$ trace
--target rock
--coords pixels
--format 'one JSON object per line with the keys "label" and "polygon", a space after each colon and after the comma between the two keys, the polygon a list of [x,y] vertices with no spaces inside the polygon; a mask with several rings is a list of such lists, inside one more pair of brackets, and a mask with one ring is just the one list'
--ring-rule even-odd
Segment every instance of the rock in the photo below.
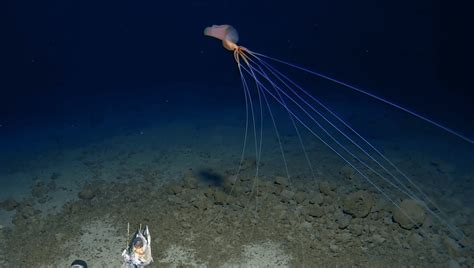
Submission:
{"label": "rock", "polygon": [[329,182],[325,181],[321,181],[319,184],[319,186],[320,192],[326,195],[332,195],[333,193],[330,185]]}
{"label": "rock", "polygon": [[393,224],[393,222],[392,217],[387,216],[383,218],[383,222],[385,225],[389,225]]}
{"label": "rock", "polygon": [[42,196],[42,197],[38,199],[38,203],[41,204],[43,204],[47,202],[49,197],[46,195],[44,196]]}
{"label": "rock", "polygon": [[371,240],[375,243],[380,244],[386,241],[386,239],[379,234],[374,234],[371,238]]}
{"label": "rock", "polygon": [[360,225],[356,224],[356,225],[353,224],[349,226],[349,228],[351,232],[354,236],[358,236],[362,235],[363,231],[363,227]]}
{"label": "rock", "polygon": [[352,237],[351,233],[349,233],[345,232],[338,236],[338,241],[339,239],[342,243],[346,243],[352,239]]}
{"label": "rock", "polygon": [[15,200],[11,198],[9,198],[1,203],[0,204],[0,208],[1,208],[7,211],[12,211],[18,207],[19,205],[19,203]]}
{"label": "rock", "polygon": [[214,195],[214,198],[215,204],[220,205],[228,204],[227,203],[227,195],[220,191],[215,191],[213,195]]}
{"label": "rock", "polygon": [[187,207],[187,203],[183,200],[177,196],[173,195],[169,195],[171,196],[168,196],[168,201],[171,203],[180,207]]}
{"label": "rock", "polygon": [[170,185],[168,189],[170,194],[172,194],[177,195],[181,193],[183,189],[180,185],[176,184]]}
{"label": "rock", "polygon": [[306,221],[302,223],[301,226],[305,229],[311,229],[312,227],[311,223],[310,223]]}
{"label": "rock", "polygon": [[294,198],[297,203],[298,204],[299,204],[303,203],[306,199],[306,193],[302,191],[298,191],[295,195]]}
{"label": "rock", "polygon": [[339,247],[338,246],[334,244],[330,244],[329,247],[331,251],[331,252],[336,253],[339,249]]}
{"label": "rock", "polygon": [[65,234],[60,232],[54,234],[54,238],[56,241],[57,242],[63,242],[63,240],[65,236]]}
{"label": "rock", "polygon": [[348,195],[343,202],[343,211],[355,217],[360,218],[366,217],[370,212],[374,204],[374,202],[370,195],[365,191],[358,191]]}
{"label": "rock", "polygon": [[425,220],[426,216],[425,210],[419,202],[411,199],[405,199],[400,203],[399,208],[395,209],[393,216],[394,221],[398,223],[402,228],[410,230],[412,228],[421,226]]}
{"label": "rock", "polygon": [[344,178],[351,180],[354,178],[355,178],[356,171],[350,166],[349,165],[345,165],[345,166],[341,168],[340,173]]}
{"label": "rock", "polygon": [[[256,167],[256,161],[257,160],[253,159],[246,158],[241,164],[241,170],[252,169]],[[261,162],[260,165],[262,164]]]}
{"label": "rock", "polygon": [[318,205],[315,205],[311,206],[308,212],[308,216],[309,215],[313,217],[322,217],[325,213],[323,208]]}
{"label": "rock", "polygon": [[32,190],[31,193],[33,197],[40,198],[44,196],[47,192],[46,187],[44,182],[38,179],[38,180],[35,181],[35,185]]}
{"label": "rock", "polygon": [[96,195],[96,193],[94,189],[89,185],[87,185],[82,191],[78,193],[78,197],[81,199],[85,200],[89,200],[93,199]]}
{"label": "rock", "polygon": [[412,248],[414,248],[418,247],[421,242],[423,241],[423,237],[416,233],[411,233],[408,238],[408,242]]}
{"label": "rock", "polygon": [[47,191],[53,191],[57,189],[56,181],[55,180],[51,180],[47,185]]}
{"label": "rock", "polygon": [[193,202],[193,206],[197,208],[198,209],[202,210],[206,210],[210,208],[210,205],[207,199],[205,198],[202,198],[198,199]]}
{"label": "rock", "polygon": [[386,211],[388,206],[388,202],[384,199],[379,199],[375,204],[371,211],[374,212],[382,212]]}
{"label": "rock", "polygon": [[234,189],[233,190],[236,180],[237,180],[237,176],[229,176],[231,177],[226,177],[223,182],[222,185],[223,190],[227,193],[231,193]]}
{"label": "rock", "polygon": [[186,171],[184,175],[184,186],[185,188],[194,189],[198,188],[198,180],[195,175],[194,173],[191,169],[187,171]]}
{"label": "rock", "polygon": [[274,183],[280,185],[287,186],[288,184],[288,179],[285,177],[280,176],[276,176],[274,180]]}
{"label": "rock", "polygon": [[295,193],[289,190],[285,189],[280,193],[281,201],[288,202],[294,197]]}
{"label": "rock", "polygon": [[318,192],[316,192],[312,194],[311,195],[309,198],[309,203],[311,204],[315,204],[319,205],[323,204],[324,200],[323,196]]}
{"label": "rock", "polygon": [[443,241],[443,243],[446,247],[449,253],[452,257],[458,257],[462,256],[462,249],[460,245],[455,241],[452,239],[448,237],[444,237],[446,238]]}
{"label": "rock", "polygon": [[347,214],[340,213],[336,218],[336,223],[338,224],[338,228],[341,229],[346,229],[350,224],[352,217],[349,215],[345,215]]}
{"label": "rock", "polygon": [[54,172],[53,172],[50,177],[51,180],[56,180],[60,177],[60,173]]}

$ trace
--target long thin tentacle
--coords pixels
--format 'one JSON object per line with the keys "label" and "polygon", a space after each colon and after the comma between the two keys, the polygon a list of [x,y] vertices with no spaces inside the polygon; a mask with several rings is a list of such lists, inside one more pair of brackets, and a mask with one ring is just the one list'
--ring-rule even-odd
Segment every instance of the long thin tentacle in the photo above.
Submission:
{"label": "long thin tentacle", "polygon": [[346,87],[355,91],[371,97],[377,100],[396,108],[414,116],[439,128],[453,135],[458,137],[467,142],[474,145],[474,140],[462,134],[431,119],[427,117],[393,102],[369,92],[365,90],[359,88],[326,75],[292,63],[272,57],[263,54],[248,50],[246,50],[249,54],[266,58],[286,65],[309,73],[333,82]]}
{"label": "long thin tentacle", "polygon": [[[360,175],[367,181],[388,200],[406,216],[411,222],[415,223],[415,221],[401,209],[399,205],[384,191],[375,183],[363,172],[358,168],[350,161],[339,152],[336,148],[332,146],[319,135],[310,127],[298,116],[290,109],[283,104],[279,99],[279,98],[269,91],[264,84],[257,79],[257,81],[262,89],[263,89],[278,102],[290,113],[294,116],[295,119],[315,137],[319,140],[324,144],[350,166]],[[331,134],[326,131],[322,125],[309,115],[307,114],[308,117],[312,118],[314,123],[328,135],[336,144],[360,163],[365,164],[362,160],[358,158],[352,153],[343,145],[334,138]],[[250,73],[250,70],[245,67],[241,67],[247,72]],[[300,106],[304,113],[305,110]],[[248,66],[251,68],[253,66]],[[379,175],[382,179],[383,177]],[[367,167],[365,163],[366,168]]]}
{"label": "long thin tentacle", "polygon": [[[422,205],[426,208],[429,213],[439,220],[445,225],[454,233],[460,234],[462,233],[427,206],[430,204],[436,208],[445,219],[447,218],[446,214],[422,191],[420,187],[416,184],[392,162],[369,142],[347,123],[338,116],[318,99],[310,94],[300,86],[286,76],[264,61],[257,57],[255,58],[263,65],[269,69],[272,74],[279,79],[282,77],[304,93],[327,111],[346,127],[350,130],[381,157],[418,191],[418,193],[422,195],[423,199]],[[418,200],[419,198],[391,172],[383,165],[364,149],[332,123],[312,107],[305,99],[301,97],[290,87],[284,81],[280,80],[292,92],[312,109],[317,113],[340,133],[362,151],[394,179],[404,188],[403,192],[413,199]]]}

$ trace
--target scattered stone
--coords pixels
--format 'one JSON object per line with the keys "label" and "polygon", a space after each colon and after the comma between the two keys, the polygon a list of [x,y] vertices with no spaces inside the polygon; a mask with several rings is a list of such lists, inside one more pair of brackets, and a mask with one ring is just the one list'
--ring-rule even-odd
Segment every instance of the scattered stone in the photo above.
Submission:
{"label": "scattered stone", "polygon": [[280,193],[281,201],[285,202],[289,202],[295,195],[296,194],[292,191],[285,189]]}
{"label": "scattered stone", "polygon": [[64,233],[58,232],[59,233],[55,233],[54,236],[55,240],[58,242],[62,242],[63,238],[64,240],[65,235]]}
{"label": "scattered stone", "polygon": [[333,193],[330,185],[329,182],[325,181],[321,181],[319,184],[319,188],[320,192],[326,195],[333,195]]}
{"label": "scattered stone", "polygon": [[349,226],[349,228],[351,232],[354,236],[358,236],[362,235],[363,231],[363,227],[361,225],[355,224],[353,224]]}
{"label": "scattered stone", "polygon": [[18,207],[19,205],[19,203],[15,200],[12,198],[8,198],[8,199],[0,203],[0,208],[3,209],[7,211],[12,211]]}
{"label": "scattered stone", "polygon": [[324,200],[324,197],[320,194],[322,193],[316,192],[314,193],[312,193],[310,198],[309,199],[309,203],[311,204],[315,204],[319,205],[323,204]]}
{"label": "scattered stone", "polygon": [[383,219],[383,223],[386,225],[390,225],[394,223],[393,222],[392,217],[386,216],[388,217],[384,217]]}
{"label": "scattered stone", "polygon": [[346,165],[341,168],[340,173],[344,178],[351,180],[355,178],[356,173],[354,169],[351,166],[347,165]]}
{"label": "scattered stone", "polygon": [[288,181],[286,177],[278,176],[276,176],[274,182],[276,184],[286,186],[288,185]]}
{"label": "scattered stone", "polygon": [[193,206],[201,210],[205,210],[209,209],[210,205],[207,199],[205,198],[202,198],[198,199],[193,202]]}
{"label": "scattered stone", "polygon": [[416,248],[423,240],[423,237],[421,236],[417,233],[411,233],[408,238],[408,241],[410,245],[412,248]]}
{"label": "scattered stone", "polygon": [[306,199],[306,193],[302,191],[298,191],[295,195],[294,198],[297,203],[298,204],[299,204],[303,203]]}
{"label": "scattered stone", "polygon": [[168,197],[168,201],[173,204],[178,205],[180,207],[185,207],[187,206],[186,202],[177,196],[173,195],[171,195]]}
{"label": "scattered stone", "polygon": [[35,185],[32,190],[31,192],[32,196],[36,198],[40,198],[44,196],[47,192],[46,187],[44,182],[38,179],[38,180],[35,181]]}
{"label": "scattered stone", "polygon": [[214,197],[215,204],[219,205],[223,205],[227,203],[227,195],[224,193],[220,191],[215,191],[213,195]]}
{"label": "scattered stone", "polygon": [[186,172],[184,176],[184,187],[191,189],[197,189],[198,187],[198,181],[194,174],[191,170],[190,170]]}
{"label": "scattered stone", "polygon": [[89,200],[93,199],[96,195],[96,192],[90,184],[88,185],[86,185],[82,191],[78,193],[78,197],[81,199],[85,200]]}
{"label": "scattered stone", "polygon": [[38,199],[38,203],[41,204],[43,204],[47,202],[49,198],[47,195],[45,195],[43,196]]}
{"label": "scattered stone", "polygon": [[394,221],[398,223],[402,228],[409,230],[415,227],[421,226],[425,220],[426,216],[425,210],[419,202],[411,199],[405,199],[400,203],[399,208],[395,209],[393,216]]}
{"label": "scattered stone", "polygon": [[341,213],[340,212],[336,219],[336,223],[338,224],[338,228],[341,229],[346,229],[350,224],[352,217],[349,215]]}
{"label": "scattered stone", "polygon": [[50,177],[51,180],[56,180],[60,177],[60,173],[54,172],[53,172]]}
{"label": "scattered stone", "polygon": [[[241,170],[252,169],[256,167],[256,161],[257,160],[253,159],[246,158],[241,164]],[[261,165],[262,165],[261,161],[260,164]]]}
{"label": "scattered stone", "polygon": [[181,193],[183,189],[180,185],[176,184],[171,185],[168,189],[170,194],[172,194],[177,195]]}
{"label": "scattered stone", "polygon": [[55,180],[50,180],[52,181],[48,182],[47,187],[47,191],[53,191],[57,189],[57,185]]}
{"label": "scattered stone", "polygon": [[389,203],[384,199],[378,199],[371,211],[374,212],[383,212],[387,210],[387,207]]}
{"label": "scattered stone", "polygon": [[321,217],[325,214],[324,210],[321,206],[317,205],[312,205],[314,206],[311,206],[308,212],[308,216],[309,215],[313,217]]}
{"label": "scattered stone", "polygon": [[371,239],[372,239],[373,242],[379,244],[380,244],[386,241],[386,239],[379,234],[374,234]]}
{"label": "scattered stone", "polygon": [[79,203],[75,202],[73,203],[69,206],[69,209],[71,214],[75,214],[79,212],[81,209],[81,205]]}
{"label": "scattered stone", "polygon": [[341,242],[345,243],[351,240],[352,238],[352,237],[351,233],[345,232],[338,236],[338,238]]}
{"label": "scattered stone", "polygon": [[312,227],[311,223],[306,221],[302,223],[302,227],[305,229],[311,229]]}
{"label": "scattered stone", "polygon": [[226,193],[229,193],[234,190],[233,189],[235,184],[235,182],[237,178],[236,176],[229,176],[231,177],[226,177],[223,182],[222,185],[223,188]]}
{"label": "scattered stone", "polygon": [[368,192],[364,191],[358,191],[348,195],[343,202],[343,211],[355,217],[362,218],[366,217],[370,212],[374,204],[374,202]]}
{"label": "scattered stone", "polygon": [[448,250],[449,254],[453,257],[458,257],[462,256],[462,249],[460,245],[455,241],[452,239],[448,237],[445,237],[443,241],[443,243],[446,247]]}

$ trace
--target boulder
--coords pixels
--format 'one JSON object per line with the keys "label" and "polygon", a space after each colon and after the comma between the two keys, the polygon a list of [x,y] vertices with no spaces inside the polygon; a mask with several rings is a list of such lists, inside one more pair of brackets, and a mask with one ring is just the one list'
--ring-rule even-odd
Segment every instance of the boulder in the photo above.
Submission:
{"label": "boulder", "polygon": [[310,207],[308,211],[308,215],[312,216],[313,217],[322,217],[325,213],[324,209],[318,205],[314,205]]}
{"label": "boulder", "polygon": [[363,218],[367,216],[370,212],[372,207],[374,206],[374,202],[372,198],[368,192],[364,191],[358,191],[348,195],[343,201],[343,211],[355,217],[359,218]]}
{"label": "boulder", "polygon": [[399,207],[394,210],[393,217],[394,221],[398,223],[402,228],[409,230],[415,227],[421,226],[425,220],[426,216],[425,211],[423,207],[418,201],[411,199],[405,199],[400,203]]}
{"label": "boulder", "polygon": [[294,198],[297,203],[298,204],[299,204],[303,203],[306,199],[306,193],[302,191],[297,191],[294,197]]}

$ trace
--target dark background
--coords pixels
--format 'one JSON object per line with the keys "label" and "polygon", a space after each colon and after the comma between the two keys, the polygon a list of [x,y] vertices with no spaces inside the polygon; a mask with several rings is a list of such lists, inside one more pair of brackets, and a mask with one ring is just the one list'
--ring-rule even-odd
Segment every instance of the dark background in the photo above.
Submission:
{"label": "dark background", "polygon": [[69,1],[59,0],[29,1],[5,1],[3,5],[1,48],[0,121],[4,126],[21,119],[80,111],[85,102],[107,102],[111,96],[146,96],[150,92],[166,94],[167,85],[176,84],[214,88],[238,87],[240,83],[232,57],[219,43],[202,35],[204,27],[214,24],[231,24],[240,32],[240,43],[256,51],[302,64],[349,82],[446,122],[454,117],[470,125],[474,122],[474,95],[471,82],[472,52],[470,9],[460,1],[417,0],[385,1],[368,0],[362,1],[343,0],[301,1],[207,1],[203,0],[181,1]]}

